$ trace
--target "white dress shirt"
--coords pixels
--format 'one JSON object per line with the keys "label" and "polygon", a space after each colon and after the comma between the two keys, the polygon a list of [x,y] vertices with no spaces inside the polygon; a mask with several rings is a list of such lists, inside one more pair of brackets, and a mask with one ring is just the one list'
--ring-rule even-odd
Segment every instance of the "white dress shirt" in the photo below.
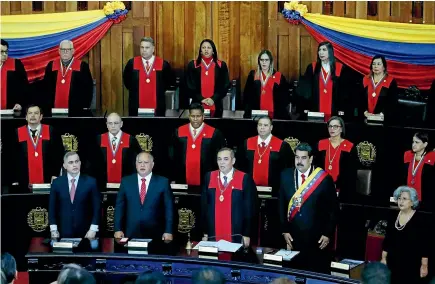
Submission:
{"label": "white dress shirt", "polygon": [[112,145],[112,141],[114,137],[116,137],[115,144],[115,148],[116,146],[115,150],[118,146],[118,145],[120,142],[122,134],[122,131],[119,131],[115,136],[109,132],[109,135],[110,145]]}
{"label": "white dress shirt", "polygon": [[257,144],[260,145],[261,145],[262,142],[264,142],[266,146],[267,145],[270,143],[272,136],[272,134],[268,134],[270,135],[264,140],[259,136],[261,135],[258,135],[258,139],[257,142],[258,140]]}
{"label": "white dress shirt", "polygon": [[222,184],[223,185],[225,181],[224,178],[225,175],[227,177],[227,184],[229,184],[233,178],[234,172],[234,167],[228,174],[224,175],[222,172],[219,173],[221,182]]}
{"label": "white dress shirt", "polygon": [[[40,136],[41,132],[41,127],[42,127],[40,123],[36,128],[37,131],[35,135],[36,135],[36,137]],[[28,124],[28,132],[31,138],[32,137],[33,139],[32,135],[31,128]],[[39,138],[38,139],[39,141]]]}
{"label": "white dress shirt", "polygon": [[311,167],[306,171],[307,172],[302,173],[298,170],[297,169],[298,179],[298,189],[302,184],[302,179],[301,175],[303,174],[305,175],[305,179],[306,181],[310,173]]}
{"label": "white dress shirt", "polygon": [[201,133],[201,131],[202,131],[204,127],[204,123],[202,123],[200,127],[196,129],[196,135],[194,135],[194,129],[192,125],[193,124],[189,124],[190,132],[194,140],[198,137],[199,133]]}
{"label": "white dress shirt", "polygon": [[329,73],[330,71],[330,67],[329,63],[322,63],[322,66],[325,71],[325,72]]}
{"label": "white dress shirt", "polygon": [[[145,183],[146,187],[146,193],[147,193],[149,186],[152,175],[152,171],[151,173],[144,177],[146,179]],[[139,196],[141,191],[142,179],[143,177],[138,174],[137,177],[138,175],[138,184]]]}
{"label": "white dress shirt", "polygon": [[[75,179],[74,183],[77,191],[78,180],[79,182],[80,173],[75,177],[71,176],[68,172],[67,176],[68,182],[69,192],[71,192],[71,188],[72,184],[71,180],[74,178]],[[98,226],[98,225],[91,224],[90,229],[91,230],[97,232],[99,231]],[[57,226],[56,224],[52,224],[51,226],[50,224],[50,231],[57,231]]]}
{"label": "white dress shirt", "polygon": [[150,69],[153,65],[155,58],[155,57],[153,54],[151,58],[147,60],[142,57],[142,60],[144,68],[145,70],[146,65],[146,61],[148,61],[148,62]]}

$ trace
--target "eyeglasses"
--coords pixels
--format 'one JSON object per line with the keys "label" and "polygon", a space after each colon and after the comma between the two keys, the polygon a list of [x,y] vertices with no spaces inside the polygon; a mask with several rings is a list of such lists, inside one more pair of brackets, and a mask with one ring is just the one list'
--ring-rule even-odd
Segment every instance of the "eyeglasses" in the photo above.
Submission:
{"label": "eyeglasses", "polygon": [[4,52],[2,49],[1,54],[8,54],[8,50],[4,50]]}
{"label": "eyeglasses", "polygon": [[60,48],[60,51],[64,53],[67,53],[72,51],[74,49],[72,48]]}
{"label": "eyeglasses", "polygon": [[400,197],[399,196],[398,201],[408,201],[411,199],[408,198]]}
{"label": "eyeglasses", "polygon": [[339,129],[340,128],[342,127],[339,125],[329,125],[328,128],[335,130]]}
{"label": "eyeglasses", "polygon": [[120,124],[120,122],[107,122],[107,125],[112,126],[116,125],[114,126],[116,126]]}

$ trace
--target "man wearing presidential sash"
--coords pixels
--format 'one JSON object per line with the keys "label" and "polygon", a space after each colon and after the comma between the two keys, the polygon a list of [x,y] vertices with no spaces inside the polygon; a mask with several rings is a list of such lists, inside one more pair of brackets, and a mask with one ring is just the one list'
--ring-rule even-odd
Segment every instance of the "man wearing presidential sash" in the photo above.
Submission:
{"label": "man wearing presidential sash", "polygon": [[313,158],[312,149],[308,143],[300,143],[295,150],[295,168],[288,168],[283,171],[281,175],[280,198],[280,216],[282,233],[288,250],[289,249],[301,252],[295,259],[295,266],[299,269],[314,271],[323,273],[327,273],[331,260],[328,252],[330,243],[336,226],[336,215],[338,207],[337,197],[333,181],[331,177],[327,172],[320,168],[315,168],[312,164]]}

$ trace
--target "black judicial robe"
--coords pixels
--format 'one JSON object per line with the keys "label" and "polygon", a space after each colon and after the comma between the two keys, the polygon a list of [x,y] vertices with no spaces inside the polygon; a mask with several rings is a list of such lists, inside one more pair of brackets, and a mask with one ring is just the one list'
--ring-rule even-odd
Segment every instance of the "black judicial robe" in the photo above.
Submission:
{"label": "black judicial robe", "polygon": [[[420,207],[422,210],[435,212],[435,152],[431,151],[427,152],[421,165],[420,164],[420,169],[416,171],[415,181],[414,185],[411,183],[412,179],[412,172],[410,175],[410,167],[412,168],[413,164],[414,154],[411,150],[404,153],[404,162],[402,170],[402,175],[401,185],[407,185],[416,189],[419,193],[419,198],[421,202]],[[416,160],[415,169],[419,163]]]}
{"label": "black judicial robe", "polygon": [[[223,188],[219,178],[219,171],[208,172],[205,177],[202,185],[201,204],[201,218],[202,230],[204,234],[208,234],[210,241],[225,239],[232,242],[241,243],[242,236],[251,237],[256,230],[258,225],[257,216],[257,194],[255,185],[252,177],[240,171],[235,170],[233,177],[226,190],[223,194],[225,198],[222,202],[219,199],[220,193],[219,188]],[[224,226],[228,229],[227,233],[222,234],[222,231],[216,233],[216,225]],[[226,215],[225,212],[232,212]]]}
{"label": "black judicial robe", "polygon": [[[339,191],[339,201],[349,201],[354,195],[356,191],[357,169],[359,160],[357,154],[356,146],[349,142],[353,146],[348,145],[344,145],[349,140],[345,140],[341,143],[344,143],[342,149],[340,152],[340,156],[335,158],[334,160],[338,158],[339,163],[337,180],[335,182],[336,189],[340,190]],[[329,139],[322,139],[318,144],[314,155],[315,159],[315,163],[318,167],[325,168],[325,163],[328,159],[328,150],[323,145],[329,143]],[[331,159],[336,151],[331,146]],[[350,151],[348,150],[350,147]]]}
{"label": "black judicial robe", "polygon": [[[327,258],[328,250],[332,243],[337,221],[338,204],[336,192],[331,176],[327,175],[305,202],[290,223],[288,220],[288,205],[298,186],[297,175],[295,180],[295,168],[288,168],[281,172],[281,178],[280,195],[279,199],[280,207],[281,233],[290,233],[293,238],[293,250],[301,251],[301,257],[305,258],[305,264],[309,267],[301,267],[308,270],[323,271],[329,267],[331,260]],[[323,234],[330,239],[330,243],[324,250],[320,250],[318,241]],[[310,174],[315,169],[312,167]]]}
{"label": "black judicial robe", "polygon": [[[119,146],[118,147],[117,155],[123,156],[115,161],[121,168],[121,178],[132,174],[136,172],[135,161],[137,154],[141,152],[140,146],[138,142],[134,136],[127,133],[123,132],[122,136],[130,136],[128,137],[121,137],[121,141],[126,138],[128,139],[128,147],[126,147],[118,141]],[[122,180],[114,181],[108,180],[108,169],[107,167],[108,163],[112,163],[113,158],[111,157],[107,158],[107,147],[102,147],[102,137],[105,137],[107,140],[108,132],[97,136],[95,148],[92,152],[93,152],[94,156],[93,174],[98,177],[98,184],[101,189],[105,188],[107,183],[113,182],[116,183],[120,183]],[[109,152],[111,149],[111,144],[108,140]]]}
{"label": "black judicial robe", "polygon": [[[42,157],[43,171],[43,179],[44,183],[50,183],[52,176],[59,176],[60,174],[63,162],[63,155],[65,151],[60,136],[56,134],[56,133],[51,126],[45,125],[49,128],[49,139],[39,139],[42,147],[42,156],[39,152],[39,157]],[[16,148],[15,154],[16,153],[14,177],[12,182],[19,182],[19,185],[22,190],[28,190],[29,178],[28,148],[27,140],[20,142],[19,135],[20,127],[15,132],[16,138],[15,142]],[[28,126],[25,124],[26,131],[28,131]],[[41,124],[41,128],[45,126],[44,124]]]}
{"label": "black judicial robe", "polygon": [[[273,190],[273,195],[277,196],[279,191],[281,171],[294,166],[294,154],[289,144],[286,142],[274,136],[273,135],[271,141],[269,144],[270,149],[266,151],[263,155],[261,164],[258,164],[259,159],[258,148],[258,136],[254,136],[244,141],[242,145],[240,145],[237,151],[237,157],[236,162],[238,168],[252,176],[255,182],[257,174],[262,176],[263,175],[262,171],[263,167],[257,170],[256,167],[264,165],[267,170],[266,172],[267,176],[267,184],[260,184],[256,182],[256,186],[271,186]],[[263,177],[259,177],[260,181]]]}
{"label": "black judicial robe", "polygon": [[[215,69],[214,94],[211,98],[214,102],[216,110],[215,111],[215,117],[222,117],[223,109],[222,99],[226,96],[230,85],[229,77],[229,73],[227,65],[224,61],[220,61],[221,64],[215,64]],[[201,67],[195,67],[195,61],[197,60],[193,60],[188,63],[186,73],[186,82],[187,90],[191,99],[192,99],[192,103],[200,103],[205,97],[201,93]]]}
{"label": "black judicial robe", "polygon": [[[256,70],[251,70],[248,76],[247,80],[243,94],[243,104],[245,108],[244,118],[250,118],[252,110],[260,110],[261,95],[262,89],[262,84],[261,80],[255,78]],[[281,78],[279,84],[273,84],[273,101],[274,113],[273,118],[280,119],[284,119],[288,118],[288,114],[287,107],[290,102],[289,90],[287,82],[285,77],[281,73]],[[274,70],[272,76],[278,71]]]}
{"label": "black judicial robe", "polygon": [[[69,116],[82,116],[86,111],[82,110],[90,107],[93,97],[93,80],[88,63],[81,61],[79,70],[71,70],[67,72],[72,72],[69,93],[68,102]],[[45,94],[46,98],[42,105],[46,114],[51,114],[51,109],[55,107],[56,91],[58,72],[62,71],[53,70],[54,61],[50,61],[46,67],[44,78]],[[73,60],[77,62],[77,59]]]}
{"label": "black judicial robe", "polygon": [[[139,70],[134,70],[134,58],[131,58],[124,69],[123,76],[123,81],[125,86],[129,91],[129,116],[138,116],[139,100],[139,84],[140,86],[139,77]],[[165,94],[166,90],[170,87],[173,81],[173,77],[170,65],[167,61],[163,60],[163,66],[161,70],[155,70],[156,76],[156,101],[155,116],[165,116],[166,107]],[[155,60],[159,58],[156,56]]]}
{"label": "black judicial robe", "polygon": [[28,89],[29,85],[26,71],[23,65],[21,61],[22,60],[9,58],[4,64],[2,68],[2,73],[6,71],[6,82],[3,82],[3,74],[2,76],[1,87],[2,89],[6,87],[6,107],[2,107],[2,109],[12,109],[16,104],[20,104],[24,110],[29,102],[28,93]]}
{"label": "black judicial robe", "polygon": [[[172,165],[170,168],[172,181],[177,183],[186,184],[186,155],[189,147],[193,146],[187,142],[192,139],[189,139],[185,132],[189,132],[190,136],[189,123],[176,129],[172,138],[172,142],[169,149],[169,155]],[[203,184],[203,179],[206,173],[211,171],[217,169],[217,154],[220,149],[226,146],[226,141],[221,131],[210,126],[204,123],[204,128],[207,126],[213,133],[211,138],[202,138],[199,158],[200,160],[200,184]]]}
{"label": "black judicial robe", "polygon": [[[318,112],[320,107],[319,90],[319,80],[321,71],[321,68],[319,73],[315,73],[313,66],[315,67],[317,63],[315,62],[308,65],[304,74],[304,76],[301,76],[299,82],[296,92],[296,96],[295,100],[298,109],[302,111],[306,110]],[[344,111],[346,116],[351,114],[351,105],[348,101],[349,99],[347,95],[348,90],[347,81],[349,81],[349,76],[346,65],[342,65],[340,74],[337,74],[338,67],[336,70],[336,76],[330,79],[332,83],[332,96],[331,115],[337,115],[339,111]],[[337,65],[342,63],[335,62]]]}
{"label": "black judicial robe", "polygon": [[367,76],[363,77],[362,87],[364,88],[360,92],[360,102],[358,107],[359,109],[358,114],[363,117],[365,111],[369,111],[369,99],[373,99],[372,94],[375,92],[377,100],[374,109],[372,113],[376,114],[383,113],[386,119],[391,120],[391,119],[398,101],[398,88],[396,80],[389,75],[387,75],[379,84],[379,86],[374,90],[372,83],[372,76]]}

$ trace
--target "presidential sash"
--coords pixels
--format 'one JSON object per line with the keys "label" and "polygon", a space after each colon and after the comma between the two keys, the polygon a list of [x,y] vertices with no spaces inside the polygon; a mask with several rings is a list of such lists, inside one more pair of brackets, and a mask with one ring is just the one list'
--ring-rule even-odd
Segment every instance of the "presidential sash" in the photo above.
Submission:
{"label": "presidential sash", "polygon": [[[294,194],[290,200],[288,206],[288,221],[290,222],[305,202],[316,189],[318,186],[324,179],[328,174],[328,173],[320,168],[316,168],[312,173],[299,188]],[[295,187],[297,187],[297,177],[295,174]]]}

